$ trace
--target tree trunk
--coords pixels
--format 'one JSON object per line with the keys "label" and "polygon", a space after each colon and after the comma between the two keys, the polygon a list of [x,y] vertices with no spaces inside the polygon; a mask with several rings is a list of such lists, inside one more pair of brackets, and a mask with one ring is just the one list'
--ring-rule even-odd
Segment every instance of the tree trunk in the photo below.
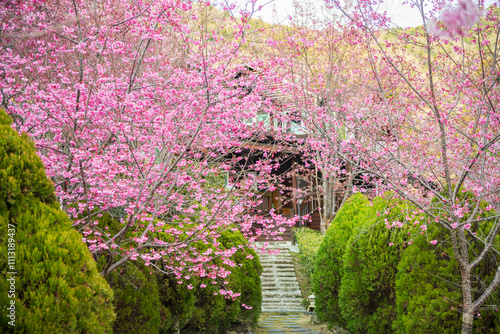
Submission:
{"label": "tree trunk", "polygon": [[471,334],[472,332],[474,315],[473,315],[472,311],[471,311],[467,313],[463,313],[462,328],[462,334]]}
{"label": "tree trunk", "polygon": [[180,330],[180,321],[181,320],[177,319],[175,321],[174,329],[176,334],[180,334],[181,333]]}
{"label": "tree trunk", "polygon": [[463,313],[462,324],[462,334],[472,334],[472,329],[474,317],[473,303],[472,298],[471,289],[470,272],[468,268],[465,270],[461,269],[462,279],[462,284],[463,300],[462,309]]}
{"label": "tree trunk", "polygon": [[[462,308],[463,315],[462,320],[462,334],[471,334],[474,317],[474,306],[471,285],[471,267],[468,261],[468,255],[466,242],[463,228],[458,228],[458,248],[454,249],[455,257],[459,263],[461,272],[462,290],[463,295]],[[452,239],[456,240],[453,234],[452,232]]]}
{"label": "tree trunk", "polygon": [[325,235],[330,223],[333,219],[335,215],[336,203],[335,195],[334,182],[331,181],[329,177],[325,177],[322,181],[323,185],[323,202],[321,207],[320,216],[320,231],[322,235]]}

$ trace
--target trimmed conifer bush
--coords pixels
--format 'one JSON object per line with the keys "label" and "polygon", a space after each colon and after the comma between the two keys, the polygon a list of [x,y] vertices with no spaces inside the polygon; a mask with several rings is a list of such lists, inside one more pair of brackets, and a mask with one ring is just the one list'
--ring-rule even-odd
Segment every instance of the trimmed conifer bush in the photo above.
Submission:
{"label": "trimmed conifer bush", "polygon": [[398,315],[393,327],[397,332],[406,333],[416,332],[421,333],[459,333],[461,329],[461,315],[457,312],[457,308],[462,298],[460,283],[460,275],[453,275],[459,270],[453,256],[452,250],[448,243],[439,243],[434,247],[428,240],[441,239],[446,235],[440,232],[437,227],[429,227],[426,236],[417,236],[412,244],[404,253],[398,266],[399,270],[396,280],[396,296],[398,311]]}
{"label": "trimmed conifer bush", "polygon": [[354,333],[389,333],[396,315],[395,298],[395,281],[398,264],[408,238],[406,220],[417,212],[404,203],[394,199],[389,193],[384,197],[378,197],[374,199],[371,205],[368,205],[361,222],[349,239],[343,258],[343,273],[339,295],[339,306],[347,329]]}
{"label": "trimmed conifer bush", "polygon": [[[226,297],[221,282],[209,278],[191,277],[180,285],[174,277],[161,276],[159,280],[161,301],[171,316],[171,320],[164,332],[170,332],[176,329],[182,329],[182,333],[222,333],[231,328],[239,327],[244,328],[250,325],[255,325],[258,319],[262,300],[261,293],[260,276],[262,268],[254,251],[245,247],[240,248],[240,244],[245,246],[247,242],[239,231],[228,230],[222,233],[218,241],[227,249],[234,247],[239,248],[230,260],[237,264],[233,267],[225,265],[231,273],[227,280],[227,288],[242,294],[235,300]],[[197,251],[205,251],[210,246],[203,243],[196,243]],[[222,266],[222,260],[218,258],[213,260],[214,265]],[[249,305],[251,309],[244,308],[241,304]],[[185,285],[190,285],[192,289],[187,289]]]}
{"label": "trimmed conifer bush", "polygon": [[[160,329],[171,321],[169,314],[160,301],[160,297],[159,288],[157,282],[157,274],[156,269],[146,266],[142,260],[128,262],[113,271],[105,277],[114,292],[114,299],[113,304],[115,308],[116,319],[113,325],[113,333],[117,334],[122,333],[159,333]],[[95,214],[96,218],[99,222],[99,226],[104,229],[113,234],[117,233],[123,226],[118,220],[113,218],[109,212]],[[106,253],[98,255],[97,262],[99,271],[103,270],[109,259]],[[131,232],[125,235],[128,239],[132,236]],[[99,212],[97,207],[94,212]]]}
{"label": "trimmed conifer bush", "polygon": [[[398,310],[398,315],[393,327],[397,333],[457,333],[461,331],[461,305],[462,299],[460,269],[454,257],[449,232],[439,225],[429,224],[426,233],[416,236],[412,245],[407,248],[402,257],[398,267],[399,272],[396,277],[396,299]],[[484,305],[498,305],[494,307],[486,307],[474,320],[474,333],[498,333],[500,326],[500,312],[497,311],[500,306],[500,296],[494,293]],[[471,275],[473,281],[474,299],[478,298],[483,288],[481,281],[491,282],[498,265],[498,257],[491,252]],[[480,226],[475,222],[469,229],[480,236],[488,235],[493,222],[482,222]],[[473,252],[477,254],[482,250],[482,246],[476,242],[471,236],[468,241]],[[469,192],[459,192],[460,200],[474,195]],[[485,216],[493,216],[497,213],[484,211]],[[497,237],[496,248],[500,248],[500,237]],[[488,205],[482,202],[481,206],[483,210]],[[439,241],[434,245],[429,242],[433,240]],[[467,212],[463,219],[468,219]]]}
{"label": "trimmed conifer bush", "polygon": [[114,303],[116,315],[116,319],[113,325],[113,333],[117,334],[121,333],[125,334],[130,333],[159,333],[163,321],[168,321],[164,308],[160,301],[160,297],[155,274],[148,269],[144,264],[138,263],[129,263],[117,270],[109,274],[106,278],[114,292]]}
{"label": "trimmed conifer bush", "polygon": [[[112,303],[114,293],[105,280],[98,273],[96,264],[80,236],[71,226],[71,222],[65,213],[59,210],[52,183],[46,176],[42,162],[36,154],[34,145],[25,134],[19,136],[10,126],[11,120],[4,111],[0,110],[0,236],[2,247],[2,254],[7,254],[8,243],[13,243],[8,238],[8,232],[15,231],[11,239],[15,240],[15,265],[10,268],[6,255],[0,258],[0,267],[2,273],[15,271],[15,315],[15,329],[8,324],[9,318],[1,316],[0,327],[2,332],[29,333],[110,333],[115,316]],[[0,297],[0,305],[9,305],[11,300],[5,292]],[[4,292],[10,288],[6,279],[1,279],[0,284],[0,291]]]}
{"label": "trimmed conifer bush", "polygon": [[348,200],[339,211],[330,226],[319,248],[316,258],[315,269],[312,279],[312,284],[313,290],[316,300],[316,311],[319,319],[329,323],[342,326],[345,324],[341,316],[339,305],[339,296],[340,284],[343,273],[343,257],[347,243],[355,228],[362,223],[362,219],[368,207],[369,202],[362,194],[356,194],[348,199]]}

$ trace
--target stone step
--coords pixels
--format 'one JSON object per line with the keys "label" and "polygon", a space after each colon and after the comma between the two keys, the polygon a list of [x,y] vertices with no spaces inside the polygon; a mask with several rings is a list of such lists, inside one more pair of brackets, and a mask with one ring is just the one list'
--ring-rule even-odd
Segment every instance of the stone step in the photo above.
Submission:
{"label": "stone step", "polygon": [[266,273],[263,273],[261,276],[261,281],[263,278],[276,279],[281,280],[279,279],[288,280],[292,280],[296,281],[296,277],[295,277],[294,273],[284,272],[286,273],[275,273],[270,272]]}
{"label": "stone step", "polygon": [[299,311],[300,312],[304,312],[305,310],[305,308],[301,306],[276,306],[272,307],[268,307],[264,308],[264,307],[261,308],[262,312],[286,312],[291,313]]}
{"label": "stone step", "polygon": [[271,296],[269,295],[277,294],[281,295],[281,293],[289,294],[294,293],[299,293],[298,296],[301,296],[300,291],[298,286],[294,286],[296,287],[281,288],[279,289],[273,288],[263,289],[262,291],[262,295]]}
{"label": "stone step", "polygon": [[278,270],[290,270],[294,271],[295,267],[293,265],[289,264],[284,264],[282,265],[264,265],[262,266],[264,271],[268,271],[273,270],[271,271]]}
{"label": "stone step", "polygon": [[261,283],[262,287],[279,285],[285,287],[294,286],[298,286],[298,283],[295,277],[291,277],[283,278],[285,277],[280,277],[279,281],[275,278],[271,278],[263,279],[261,276]]}
{"label": "stone step", "polygon": [[267,268],[263,268],[263,272],[266,273],[274,273],[272,272],[281,273],[286,273],[284,272],[290,273],[294,273],[295,276],[295,272],[294,268],[283,268],[277,267],[279,268],[273,267],[265,267]]}
{"label": "stone step", "polygon": [[280,265],[291,264],[291,258],[289,259],[283,258],[281,259],[268,259],[264,260],[260,259],[259,260],[262,266],[266,266],[275,265],[275,264]]}
{"label": "stone step", "polygon": [[262,312],[277,313],[299,313],[297,312],[303,313],[307,313],[305,309],[301,307],[294,307],[292,308],[276,308],[262,309]]}
{"label": "stone step", "polygon": [[298,289],[298,284],[294,282],[285,283],[283,282],[278,283],[274,282],[266,281],[268,282],[261,281],[262,290],[264,291],[265,290],[277,289],[277,288],[285,290],[293,288],[294,289]]}
{"label": "stone step", "polygon": [[287,296],[270,296],[264,299],[263,297],[263,304],[275,303],[290,302],[298,302],[299,306],[302,302],[302,298],[298,295],[291,295]]}
{"label": "stone step", "polygon": [[266,301],[274,298],[275,299],[296,298],[300,298],[301,294],[300,290],[284,291],[280,290],[275,292],[270,291],[266,291],[262,293],[262,297],[265,298]]}
{"label": "stone step", "polygon": [[278,267],[276,268],[270,267],[268,267],[262,271],[265,273],[293,273],[293,275],[295,275],[295,271],[294,268],[282,268]]}
{"label": "stone step", "polygon": [[293,273],[294,277],[295,276],[295,272],[294,268],[288,267],[289,268],[281,267],[264,267],[263,269],[263,273]]}
{"label": "stone step", "polygon": [[282,280],[268,279],[261,279],[261,285],[263,289],[267,288],[268,289],[274,289],[282,287],[284,288],[297,287],[298,289],[298,284],[296,280],[293,278],[292,279],[286,280],[280,279]]}
{"label": "stone step", "polygon": [[288,287],[293,285],[294,286],[298,286],[298,283],[295,277],[286,277],[288,278],[283,277],[277,278],[279,277],[269,277],[265,278],[265,279],[261,277],[261,284],[263,287],[266,286],[278,286]]}
{"label": "stone step", "polygon": [[259,260],[263,266],[274,265],[289,265],[293,266],[293,261],[292,263],[291,258],[289,259],[285,258],[281,258],[279,259],[266,259],[263,261],[262,262],[260,258]]}
{"label": "stone step", "polygon": [[291,256],[287,248],[283,248],[281,252],[277,254],[259,254],[259,259],[263,268],[263,272],[261,276],[262,298],[262,312],[304,312],[305,308],[302,305],[302,299],[295,272],[295,267]]}
{"label": "stone step", "polygon": [[295,306],[289,305],[276,305],[272,306],[261,307],[262,312],[283,312],[286,310],[288,310],[288,312],[299,311],[305,311],[305,308],[299,305],[293,305]]}
{"label": "stone step", "polygon": [[295,272],[293,271],[263,271],[261,275],[263,276],[270,277],[270,276],[288,278],[296,278]]}
{"label": "stone step", "polygon": [[295,274],[294,272],[263,272],[261,276],[262,277],[271,277],[286,278],[292,278],[296,279]]}
{"label": "stone step", "polygon": [[279,286],[284,288],[288,288],[292,286],[299,286],[299,284],[296,279],[295,280],[293,276],[287,280],[280,279],[282,280],[277,281],[273,279],[267,279],[265,280],[261,278],[260,281],[262,283],[260,283],[263,289],[267,287],[274,287]]}
{"label": "stone step", "polygon": [[261,281],[264,282],[275,282],[279,283],[281,282],[289,284],[294,282],[297,283],[297,281],[296,277],[284,276],[278,276],[272,275],[274,276],[268,275],[270,276],[261,276]]}
{"label": "stone step", "polygon": [[295,304],[297,305],[269,305],[263,306],[261,307],[262,311],[266,310],[267,309],[291,309],[300,310],[304,310],[306,309],[299,304]]}
{"label": "stone step", "polygon": [[274,305],[296,305],[300,306],[302,302],[302,298],[296,297],[290,297],[286,298],[266,298],[265,302],[261,304],[267,306]]}
{"label": "stone step", "polygon": [[261,277],[273,277],[287,279],[292,279],[296,280],[296,277],[294,272],[263,272],[261,275]]}
{"label": "stone step", "polygon": [[296,281],[296,278],[294,274],[288,273],[263,273],[261,276],[261,281],[263,278],[276,279],[280,280],[282,279],[286,281],[290,281],[291,280]]}
{"label": "stone step", "polygon": [[260,259],[269,259],[274,258],[278,259],[283,258],[291,258],[291,254],[287,251],[282,251],[282,252],[274,254],[257,254]]}
{"label": "stone step", "polygon": [[275,296],[273,295],[285,297],[292,296],[296,296],[300,297],[301,296],[301,292],[297,286],[295,289],[290,289],[292,290],[287,291],[280,289],[267,289],[262,291],[262,295],[269,296]]}
{"label": "stone step", "polygon": [[302,307],[300,303],[290,304],[281,304],[277,303],[279,304],[270,304],[262,305],[261,309],[263,310],[266,309],[281,309],[285,308],[292,309],[299,309],[303,310],[306,308]]}
{"label": "stone step", "polygon": [[267,284],[263,286],[262,287],[262,292],[270,292],[287,291],[294,290],[292,291],[300,290],[299,285],[297,284],[290,285],[284,286],[282,284],[278,283],[279,284]]}
{"label": "stone step", "polygon": [[262,254],[258,256],[260,258],[258,259],[264,261],[276,260],[280,261],[281,260],[287,260],[292,259],[292,256],[288,253],[286,254],[271,254],[273,255],[268,254],[264,255]]}
{"label": "stone step", "polygon": [[274,312],[270,310],[281,310],[279,311],[289,310],[289,312],[295,311],[297,310],[302,311],[306,311],[304,310],[306,309],[299,304],[295,305],[281,305],[265,306],[267,307],[262,306],[261,308],[262,312]]}
{"label": "stone step", "polygon": [[298,287],[292,287],[290,288],[284,288],[277,290],[270,290],[272,289],[266,290],[262,290],[262,296],[266,298],[270,298],[274,296],[278,297],[283,296],[294,296],[301,297],[301,294],[299,289],[298,291]]}
{"label": "stone step", "polygon": [[293,267],[293,265],[292,260],[288,260],[284,259],[282,260],[260,261],[261,265],[266,268],[268,267],[281,266],[286,266]]}
{"label": "stone step", "polygon": [[267,281],[269,282],[262,282],[262,291],[272,291],[287,290],[292,289],[299,290],[299,286],[296,282],[284,283],[287,285],[283,285],[285,284],[281,282],[271,282]]}

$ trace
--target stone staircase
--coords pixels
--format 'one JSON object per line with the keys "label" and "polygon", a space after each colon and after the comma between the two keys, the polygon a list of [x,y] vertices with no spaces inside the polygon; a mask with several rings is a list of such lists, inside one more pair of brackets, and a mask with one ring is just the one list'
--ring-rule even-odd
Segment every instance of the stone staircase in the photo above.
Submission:
{"label": "stone staircase", "polygon": [[290,312],[304,312],[306,311],[302,304],[302,299],[301,294],[295,273],[294,265],[287,245],[279,245],[281,252],[277,254],[263,254],[258,251],[260,261],[263,268],[263,272],[261,276],[262,294],[262,312],[279,312],[283,313]]}

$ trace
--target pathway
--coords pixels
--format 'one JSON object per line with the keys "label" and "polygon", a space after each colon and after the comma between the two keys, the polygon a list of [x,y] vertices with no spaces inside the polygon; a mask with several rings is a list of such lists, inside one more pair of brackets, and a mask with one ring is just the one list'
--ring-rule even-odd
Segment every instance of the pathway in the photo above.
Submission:
{"label": "pathway", "polygon": [[274,254],[262,254],[258,252],[260,262],[263,268],[263,272],[261,276],[262,296],[262,312],[304,312],[306,311],[302,304],[302,298],[301,294],[295,273],[295,270],[288,246],[282,244],[270,246],[269,248],[281,247],[280,253]]}
{"label": "pathway", "polygon": [[284,314],[280,315],[263,313],[259,319],[259,328],[265,331],[269,334],[321,334],[326,332],[321,331],[317,331],[310,328],[309,324],[310,320],[310,316],[306,316],[302,313],[303,314]]}
{"label": "pathway", "polygon": [[[303,300],[301,294],[295,272],[295,268],[293,262],[290,251],[298,252],[297,247],[293,246],[289,243],[274,244],[268,248],[279,248],[282,250],[277,254],[262,254],[257,250],[260,262],[263,268],[263,272],[261,276],[262,296],[262,312],[259,319],[258,334],[312,334],[335,333],[327,329],[327,325],[317,325],[311,324],[311,315],[302,304]],[[263,244],[257,243],[258,248]]]}

